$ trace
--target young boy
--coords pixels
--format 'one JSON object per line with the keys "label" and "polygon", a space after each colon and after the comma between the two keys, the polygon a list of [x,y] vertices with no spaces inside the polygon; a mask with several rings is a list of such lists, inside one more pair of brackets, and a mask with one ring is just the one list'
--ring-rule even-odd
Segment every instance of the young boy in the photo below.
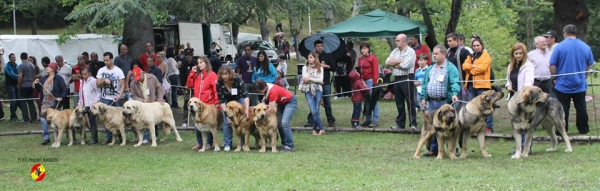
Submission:
{"label": "young boy", "polygon": [[418,110],[423,111],[423,115],[425,115],[424,111],[425,107],[421,105],[421,96],[422,86],[421,86],[424,80],[425,76],[425,72],[428,66],[427,64],[429,59],[429,56],[425,53],[421,53],[418,57],[418,66],[420,67],[415,70],[415,80],[414,84],[417,90],[415,93],[415,95],[417,103],[415,104]]}
{"label": "young boy", "polygon": [[[360,124],[360,116],[362,109],[362,103],[364,99],[364,94],[368,94],[369,92],[365,83],[361,78],[359,73],[355,70],[352,70],[349,74],[348,76],[352,85],[352,91],[353,89],[351,101],[353,102],[353,110],[351,120],[351,124],[353,128],[361,128],[359,124]],[[361,91],[356,91],[359,90]]]}

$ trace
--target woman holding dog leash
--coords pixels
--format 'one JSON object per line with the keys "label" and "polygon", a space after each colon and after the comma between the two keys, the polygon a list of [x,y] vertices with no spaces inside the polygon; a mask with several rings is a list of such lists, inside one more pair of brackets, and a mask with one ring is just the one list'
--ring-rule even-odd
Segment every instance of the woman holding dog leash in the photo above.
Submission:
{"label": "woman holding dog leash", "polygon": [[[80,68],[81,79],[80,80],[79,103],[78,101],[77,106],[87,107],[91,107],[94,103],[99,101],[100,99],[98,92],[98,89],[96,83],[96,79],[92,75],[89,67]],[[96,116],[88,112],[88,117],[90,125],[91,140],[90,144],[98,144],[98,134],[96,122]],[[86,111],[90,111],[87,108]]]}
{"label": "woman holding dog leash", "polygon": [[279,134],[282,144],[284,147],[283,152],[289,152],[294,150],[294,144],[292,132],[290,125],[291,120],[297,108],[297,101],[296,97],[290,92],[283,87],[268,83],[262,80],[257,80],[253,86],[257,93],[264,94],[266,99],[269,103],[269,108],[268,106],[267,113],[271,110],[276,108]]}
{"label": "woman holding dog leash", "polygon": [[[221,67],[218,71],[218,79],[216,83],[216,88],[218,96],[219,106],[220,104],[221,111],[226,111],[226,104],[231,101],[236,101],[243,105],[245,109],[245,116],[248,117],[249,111],[249,107],[250,102],[248,97],[248,93],[244,87],[243,81],[228,64]],[[232,141],[233,131],[228,121],[226,116],[224,114],[223,121],[223,130],[224,150],[227,151],[231,149]],[[240,141],[244,144],[244,140],[237,140]]]}
{"label": "woman holding dog leash", "polygon": [[[467,91],[469,96],[468,100],[470,101],[472,99],[486,91],[491,89],[491,69],[492,59],[488,52],[484,50],[484,45],[480,38],[475,38],[471,44],[474,52],[473,54],[468,56],[464,63],[462,64],[462,68],[466,75],[465,79],[469,80],[464,83],[464,87]],[[493,114],[486,117],[486,133],[493,133]]]}
{"label": "woman holding dog leash", "polygon": [[[42,104],[42,111],[47,108],[51,108],[60,103],[61,100],[67,96],[67,87],[62,77],[55,74],[58,69],[58,65],[52,61],[45,69],[48,75],[44,76],[40,79],[35,79],[33,83],[35,87],[40,93],[40,97]],[[45,118],[45,116],[41,116],[40,120],[42,125],[43,140],[42,145],[46,145],[50,143],[48,129],[48,124]]]}
{"label": "woman holding dog leash", "polygon": [[[197,65],[192,67],[192,71],[188,75],[186,87],[193,88],[194,93],[193,93],[192,97],[197,97],[203,102],[208,105],[214,105],[216,106],[219,102],[217,93],[216,88],[217,75],[213,72],[209,61],[207,57],[203,56],[197,59]],[[195,127],[195,133],[197,140],[197,144],[191,149],[198,150],[202,148],[202,135],[200,131]],[[208,132],[206,149],[211,149],[212,147],[213,138],[211,133]],[[225,147],[225,151],[229,151],[229,147]]]}

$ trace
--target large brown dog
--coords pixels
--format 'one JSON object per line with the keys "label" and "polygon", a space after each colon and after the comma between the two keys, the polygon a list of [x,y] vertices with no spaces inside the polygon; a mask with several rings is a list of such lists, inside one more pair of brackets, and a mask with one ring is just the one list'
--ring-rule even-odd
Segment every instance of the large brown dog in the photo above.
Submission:
{"label": "large brown dog", "polygon": [[266,152],[266,139],[270,137],[271,144],[271,148],[272,152],[277,152],[276,145],[278,134],[278,123],[277,119],[276,110],[272,108],[268,112],[269,107],[262,102],[254,107],[254,121],[256,126],[259,131],[260,135],[261,148],[259,152]]}
{"label": "large brown dog", "polygon": [[[88,115],[88,108],[81,106],[77,106],[73,111],[69,119],[69,129],[72,129],[77,131],[81,133],[81,145],[85,145],[86,133],[86,129],[90,129],[90,125]],[[70,146],[74,143],[70,142],[68,146]]]}
{"label": "large brown dog", "polygon": [[176,136],[177,141],[181,142],[182,140],[175,125],[175,121],[171,110],[169,104],[156,102],[146,103],[135,100],[131,100],[126,102],[123,106],[123,115],[131,121],[138,134],[138,143],[133,146],[136,147],[141,146],[142,142],[143,131],[145,128],[149,128],[152,141],[152,147],[157,147],[156,138],[156,130],[155,125],[161,125],[163,129],[164,133],[164,138],[159,141],[165,141],[170,133],[171,128]]}
{"label": "large brown dog", "polygon": [[109,131],[112,132],[112,141],[108,145],[112,146],[116,141],[117,134],[120,132],[122,140],[120,146],[126,145],[126,141],[125,126],[131,126],[130,121],[123,116],[123,108],[110,106],[100,102],[95,102],[92,106],[90,110],[92,114],[97,115],[99,120],[103,123],[104,127]]}
{"label": "large brown dog", "polygon": [[245,116],[245,107],[237,101],[229,101],[226,106],[226,111],[227,119],[229,123],[237,137],[238,141],[237,147],[234,152],[238,152],[241,150],[241,146],[242,134],[244,137],[244,144],[243,151],[250,151],[249,146],[249,137],[251,133],[255,138],[255,143],[258,143],[259,139],[259,135],[253,120],[254,115],[252,106],[248,112],[248,116]]}
{"label": "large brown dog", "polygon": [[472,134],[477,134],[477,138],[483,157],[491,157],[492,155],[487,152],[485,146],[485,133],[486,123],[485,119],[495,111],[495,109],[501,107],[495,103],[504,97],[504,94],[500,88],[494,86],[493,90],[489,90],[474,98],[470,101],[460,110],[458,118],[460,129],[459,133],[457,133],[457,140],[462,141],[461,147],[462,149],[460,158],[467,158],[467,143]]}
{"label": "large brown dog", "polygon": [[60,147],[63,131],[67,130],[68,135],[70,142],[70,146],[73,142],[72,131],[69,127],[69,119],[72,113],[72,110],[68,109],[60,111],[52,108],[47,108],[42,111],[41,116],[46,119],[48,123],[54,130],[54,135],[55,141],[52,145],[53,148],[57,148]]}
{"label": "large brown dog", "polygon": [[[213,141],[214,151],[220,151],[219,143],[218,138],[218,128],[222,128],[223,124],[223,115],[217,111],[216,106],[210,105],[204,103],[199,99],[194,97],[189,100],[188,105],[191,118],[194,122],[196,127],[199,131],[203,131],[204,127],[208,126],[213,137]],[[203,153],[206,149],[207,141],[207,131],[201,133],[203,140],[202,148],[198,151]]]}
{"label": "large brown dog", "polygon": [[[521,157],[528,157],[533,135],[533,131],[540,123],[550,136],[551,140],[551,148],[547,149],[547,151],[556,151],[557,139],[554,129],[556,128],[560,133],[566,145],[565,152],[572,152],[572,149],[568,135],[566,134],[564,116],[565,116],[563,108],[559,101],[545,93],[540,88],[533,86],[529,86],[523,88],[516,92],[514,96],[508,101],[508,109],[511,116],[511,122],[514,129],[513,135],[516,143],[516,152],[511,158],[519,159]],[[524,130],[526,132],[526,136],[524,148],[522,150],[522,139],[521,134]]]}
{"label": "large brown dog", "polygon": [[425,124],[421,132],[421,137],[419,141],[413,158],[420,158],[420,151],[422,147],[431,137],[435,133],[439,145],[438,148],[438,155],[436,159],[442,159],[445,153],[444,148],[445,143],[448,143],[449,152],[450,150],[449,156],[452,160],[457,158],[454,152],[456,142],[455,138],[455,134],[459,128],[455,110],[450,104],[446,104],[435,110],[429,112],[425,117]]}

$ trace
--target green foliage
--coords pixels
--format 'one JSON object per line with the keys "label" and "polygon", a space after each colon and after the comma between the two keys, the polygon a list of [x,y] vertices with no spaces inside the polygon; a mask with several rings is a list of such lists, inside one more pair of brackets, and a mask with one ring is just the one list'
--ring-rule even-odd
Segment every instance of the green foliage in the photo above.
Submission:
{"label": "green foliage", "polygon": [[[385,67],[387,66],[385,62],[391,51],[386,39],[380,38],[371,38],[367,41],[370,45],[371,49],[370,48],[371,51],[378,59],[379,64]],[[360,55],[360,51],[356,53]]]}
{"label": "green foliage", "polygon": [[[553,11],[552,2],[545,0],[531,0],[531,6],[527,6],[527,0],[517,0],[513,1],[509,1],[506,6],[513,10],[518,15],[521,17],[517,17],[517,21],[514,25],[515,31],[513,34],[519,42],[523,42],[527,45],[532,45],[527,48],[533,48],[534,37],[545,33],[553,27]],[[531,14],[532,18],[531,23],[533,26],[533,32],[531,38],[527,40],[527,14],[532,13],[534,14]]]}
{"label": "green foliage", "polygon": [[[589,9],[590,14],[587,33],[587,41],[586,43],[591,47],[592,51],[593,54],[595,52],[594,57],[597,61],[600,60],[600,54],[598,54],[600,51],[600,15],[597,13],[600,13],[600,2],[596,1],[592,1],[588,0],[587,5]],[[596,64],[596,67],[598,67],[598,64]]]}

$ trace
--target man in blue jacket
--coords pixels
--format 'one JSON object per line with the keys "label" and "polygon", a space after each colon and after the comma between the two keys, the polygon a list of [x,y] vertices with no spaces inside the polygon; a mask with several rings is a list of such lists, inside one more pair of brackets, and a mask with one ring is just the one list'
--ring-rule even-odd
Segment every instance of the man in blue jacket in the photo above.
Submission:
{"label": "man in blue jacket", "polygon": [[[17,94],[18,74],[18,69],[17,71],[18,66],[16,62],[16,57],[14,53],[10,53],[12,54],[9,54],[9,62],[6,63],[5,66],[4,70],[5,74],[5,83],[9,99],[13,100],[18,98]],[[10,120],[13,121],[18,121],[18,118],[16,114],[18,103],[17,101],[10,101]]]}

